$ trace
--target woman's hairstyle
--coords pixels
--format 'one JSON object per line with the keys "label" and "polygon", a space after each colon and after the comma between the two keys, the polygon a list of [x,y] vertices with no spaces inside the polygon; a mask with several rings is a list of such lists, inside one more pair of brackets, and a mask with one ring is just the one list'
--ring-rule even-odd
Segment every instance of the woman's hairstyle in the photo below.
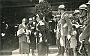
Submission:
{"label": "woman's hairstyle", "polygon": [[28,23],[28,21],[25,17],[24,19],[23,17],[22,22],[25,22],[26,25]]}

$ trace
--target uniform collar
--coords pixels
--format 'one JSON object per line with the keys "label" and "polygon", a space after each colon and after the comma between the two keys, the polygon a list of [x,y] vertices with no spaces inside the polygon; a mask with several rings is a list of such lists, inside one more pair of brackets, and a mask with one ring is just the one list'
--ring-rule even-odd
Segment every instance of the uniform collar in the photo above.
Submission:
{"label": "uniform collar", "polygon": [[61,19],[65,13],[65,12],[61,14]]}

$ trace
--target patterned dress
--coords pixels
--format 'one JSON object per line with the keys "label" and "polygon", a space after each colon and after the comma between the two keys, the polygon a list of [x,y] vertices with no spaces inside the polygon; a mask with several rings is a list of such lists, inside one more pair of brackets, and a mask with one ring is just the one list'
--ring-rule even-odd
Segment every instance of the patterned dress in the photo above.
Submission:
{"label": "patterned dress", "polygon": [[73,32],[72,30],[70,42],[70,47],[72,48],[76,48],[77,44],[77,42],[76,38],[77,32],[74,30]]}

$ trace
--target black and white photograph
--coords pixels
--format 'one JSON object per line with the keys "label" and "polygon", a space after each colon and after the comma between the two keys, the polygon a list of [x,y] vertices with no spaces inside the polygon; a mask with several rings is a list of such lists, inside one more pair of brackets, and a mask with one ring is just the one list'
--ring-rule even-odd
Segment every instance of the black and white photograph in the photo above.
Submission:
{"label": "black and white photograph", "polygon": [[0,0],[0,56],[90,56],[90,0]]}

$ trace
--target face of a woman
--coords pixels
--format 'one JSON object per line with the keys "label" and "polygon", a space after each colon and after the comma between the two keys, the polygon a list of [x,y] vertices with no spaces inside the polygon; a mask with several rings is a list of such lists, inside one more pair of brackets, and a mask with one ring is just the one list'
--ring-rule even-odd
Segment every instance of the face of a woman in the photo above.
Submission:
{"label": "face of a woman", "polygon": [[25,24],[26,23],[26,19],[25,18],[22,20],[22,24]]}
{"label": "face of a woman", "polygon": [[29,19],[29,23],[32,23],[34,21],[30,20]]}

